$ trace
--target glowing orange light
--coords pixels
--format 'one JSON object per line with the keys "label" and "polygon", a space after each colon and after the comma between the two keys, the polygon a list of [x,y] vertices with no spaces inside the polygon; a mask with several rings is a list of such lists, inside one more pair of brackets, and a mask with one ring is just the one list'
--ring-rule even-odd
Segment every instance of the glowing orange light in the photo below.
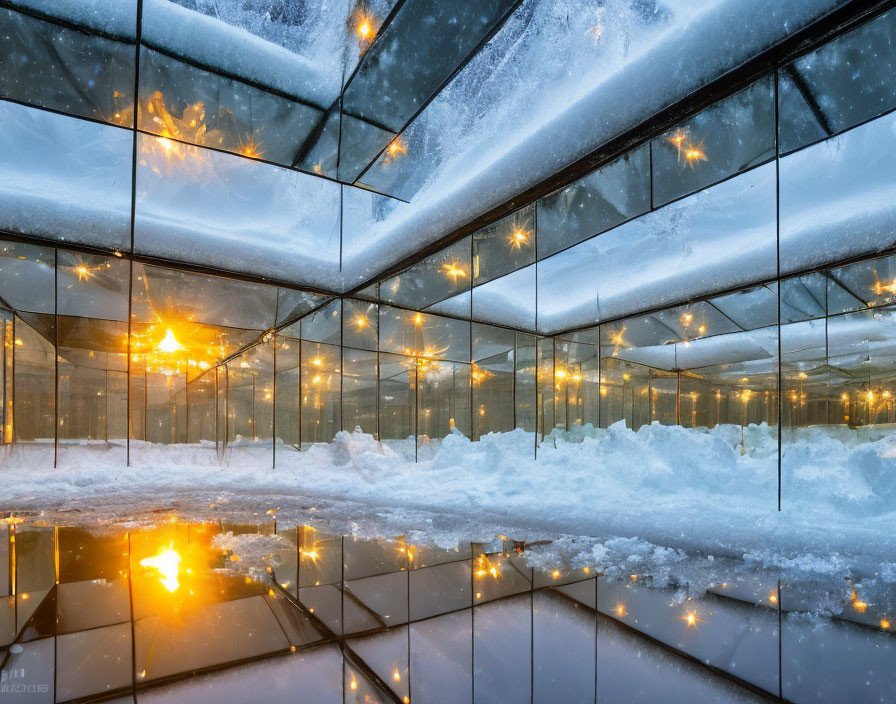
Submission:
{"label": "glowing orange light", "polygon": [[446,274],[450,276],[456,280],[458,278],[462,278],[466,276],[466,272],[462,269],[452,264],[447,264],[443,266],[443,268]]}
{"label": "glowing orange light", "polygon": [[156,556],[145,558],[141,560],[140,564],[144,567],[152,568],[158,571],[160,575],[159,580],[162,584],[169,592],[173,592],[177,590],[179,586],[178,578],[179,566],[181,559],[179,555],[173,548],[173,544],[170,544],[167,548],[163,548]]}
{"label": "glowing orange light", "polygon": [[680,319],[683,326],[688,328],[693,319],[693,314],[688,312],[683,314]]}
{"label": "glowing orange light", "polygon": [[561,370],[556,370],[555,373],[556,378],[561,379],[565,378],[567,376],[567,372],[565,370],[559,369]]}
{"label": "glowing orange light", "polygon": [[354,691],[355,690],[357,690],[358,686],[358,684],[354,677],[353,677],[350,683],[350,689]]}
{"label": "glowing orange light", "polygon": [[866,394],[867,400],[869,403],[873,403],[875,399],[875,396],[872,390],[869,390]]}
{"label": "glowing orange light", "polygon": [[164,337],[156,346],[156,350],[165,353],[174,353],[186,349],[177,341],[171,328],[168,328]]}
{"label": "glowing orange light", "polygon": [[551,573],[551,577],[554,579],[558,579],[562,576],[560,570],[553,570]]}
{"label": "glowing orange light", "polygon": [[623,380],[627,382],[628,381],[630,381],[631,377],[630,373],[623,373]]}
{"label": "glowing orange light", "polygon": [[24,344],[23,340],[16,338],[14,342],[15,346],[23,346]]}
{"label": "glowing orange light", "polygon": [[311,360],[311,362],[314,366],[318,366],[318,367],[322,365],[322,360],[319,358],[315,358]]}
{"label": "glowing orange light", "polygon": [[849,396],[847,392],[846,394],[845,392],[841,394],[841,398],[843,401],[847,401],[849,400]]}
{"label": "glowing orange light", "polygon": [[27,593],[23,593],[20,595],[22,600],[26,600],[29,599],[30,595]]}
{"label": "glowing orange light", "polygon": [[401,675],[399,671],[395,670],[393,673],[393,680],[397,682],[401,682]]}
{"label": "glowing orange light", "polygon": [[891,392],[888,390],[884,390],[881,395],[883,399],[884,398],[887,399],[891,398]]}
{"label": "glowing orange light", "polygon": [[414,318],[414,323],[416,326],[420,326],[423,324],[424,320],[422,314],[418,313],[417,313]]}
{"label": "glowing orange light", "polygon": [[891,628],[891,624],[889,620],[885,619],[881,619],[880,624],[881,629],[886,630],[890,629]]}
{"label": "glowing orange light", "polygon": [[529,235],[526,231],[521,228],[516,228],[509,238],[511,249],[520,249],[523,245],[528,243]]}
{"label": "glowing orange light", "polygon": [[626,610],[624,605],[622,604],[617,605],[617,606],[615,610],[618,616],[623,616],[626,614]]}
{"label": "glowing orange light", "polygon": [[355,320],[355,324],[360,328],[364,328],[367,324],[367,320],[364,316],[360,316]]}
{"label": "glowing orange light", "polygon": [[251,158],[261,158],[265,152],[261,147],[261,143],[257,141],[254,135],[249,138],[249,140],[240,148],[240,153]]}
{"label": "glowing orange light", "polygon": [[74,268],[78,275],[78,281],[80,282],[87,279],[91,276],[91,271],[85,266],[81,265]]}
{"label": "glowing orange light", "polygon": [[778,600],[777,595],[778,594],[772,593],[771,593],[768,598],[771,603],[776,604]]}
{"label": "glowing orange light", "polygon": [[707,158],[703,151],[697,147],[693,146],[685,150],[685,157],[688,162],[705,161],[707,160]]}
{"label": "glowing orange light", "polygon": [[698,334],[703,336],[706,332],[706,325],[702,325],[698,327]]}
{"label": "glowing orange light", "polygon": [[867,603],[861,600],[857,600],[853,602],[853,607],[860,613],[864,613],[867,608]]}
{"label": "glowing orange light", "polygon": [[583,568],[583,571],[585,575],[590,574],[590,567],[587,566]]}
{"label": "glowing orange light", "polygon": [[407,146],[401,136],[396,136],[388,145],[385,151],[384,164],[388,164],[407,154]]}

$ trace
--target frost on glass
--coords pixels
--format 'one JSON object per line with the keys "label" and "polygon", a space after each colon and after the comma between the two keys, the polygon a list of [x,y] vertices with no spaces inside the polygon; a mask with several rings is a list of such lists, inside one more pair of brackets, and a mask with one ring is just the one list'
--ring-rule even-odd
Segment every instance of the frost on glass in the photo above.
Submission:
{"label": "frost on glass", "polygon": [[325,109],[339,96],[345,63],[357,56],[357,42],[350,36],[349,22],[354,5],[346,0],[320,5],[301,3],[279,3],[276,7],[267,2],[231,0],[205,0],[197,1],[143,0],[142,42],[153,49],[159,49],[211,70],[265,86]]}
{"label": "frost on glass", "polygon": [[780,151],[784,153],[833,135],[896,107],[896,41],[896,12],[890,11],[882,16],[832,41],[781,69],[779,73],[779,113]]}
{"label": "frost on glass", "polygon": [[655,207],[697,190],[769,159],[774,155],[775,132],[774,82],[772,76],[767,76],[742,91],[710,107],[665,133],[651,142],[653,177],[653,203]]}
{"label": "frost on glass", "polygon": [[222,269],[262,275],[298,284],[307,284],[333,289],[339,281],[339,185],[319,178],[230,155],[214,152],[153,136],[138,135],[138,155],[135,248],[138,252]]}
{"label": "frost on glass", "polygon": [[163,136],[231,152],[251,158],[260,158],[289,166],[293,164],[305,141],[323,114],[320,109],[209,71],[144,48],[140,55],[140,101],[138,115],[138,128]]}
{"label": "frost on glass", "polygon": [[649,146],[645,145],[632,151],[565,188],[537,201],[538,219],[538,257],[543,258],[650,210],[650,183]]}
{"label": "frost on glass", "polygon": [[780,162],[780,243],[781,272],[791,273],[832,262],[888,249],[894,245],[893,225],[896,220],[896,171],[893,166],[895,151],[896,116],[888,115],[782,158]]}
{"label": "frost on glass", "polygon": [[4,50],[0,56],[0,95],[77,115],[125,126],[133,125],[133,101],[135,46],[126,41],[67,28],[8,9],[0,9],[0,31],[4,38]]}
{"label": "frost on glass", "polygon": [[[364,183],[376,190],[391,193],[393,187],[378,169],[398,152],[379,154],[430,99],[515,3],[505,0],[474,0],[456,5],[423,0],[407,0],[363,58],[358,70],[346,87],[343,98],[343,113],[353,119],[343,121],[343,136],[365,130],[364,126],[379,126],[378,131],[369,133],[370,139],[348,139],[349,147],[341,151],[349,166],[345,170],[340,162],[340,177],[351,182],[361,176]],[[379,156],[378,164],[362,176],[363,170]]]}
{"label": "frost on glass", "polygon": [[660,306],[772,277],[776,274],[775,165],[768,164],[629,222],[547,259],[539,263],[538,320],[540,332],[553,332]]}
{"label": "frost on glass", "polygon": [[535,264],[472,288],[472,317],[477,320],[506,325],[525,330],[534,330],[536,319],[536,277]]}
{"label": "frost on glass", "polygon": [[535,205],[530,205],[475,232],[472,237],[472,274],[474,287],[533,263],[535,258]]}
{"label": "frost on glass", "polygon": [[69,242],[120,250],[130,246],[131,166],[133,135],[126,130],[0,101],[0,120],[4,127],[0,136],[0,228],[13,232]]}
{"label": "frost on glass", "polygon": [[314,311],[300,320],[301,339],[330,345],[340,345],[342,330],[342,300],[336,299]]}

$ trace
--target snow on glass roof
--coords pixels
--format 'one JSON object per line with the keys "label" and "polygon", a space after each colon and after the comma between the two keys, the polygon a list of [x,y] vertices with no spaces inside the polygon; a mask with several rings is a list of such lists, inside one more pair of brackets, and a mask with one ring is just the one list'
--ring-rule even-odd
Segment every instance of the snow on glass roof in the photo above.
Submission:
{"label": "snow on glass roof", "polygon": [[[586,154],[833,8],[837,0],[652,0],[473,2],[460,6],[419,0],[333,0],[323,3],[252,0],[145,0],[139,25],[136,0],[13,0],[6,20],[35,45],[43,21],[65,28],[52,40],[76,72],[90,69],[75,62],[79,43],[89,42],[108,65],[85,92],[60,105],[57,97],[36,101],[53,109],[122,126],[132,125],[133,60],[121,46],[140,36],[138,151],[135,250],[335,291],[351,289]],[[9,159],[3,162],[6,230],[29,229],[55,237],[65,212],[67,241],[121,249],[129,243],[129,139],[123,132],[2,105]],[[92,172],[87,182],[65,173],[53,157],[59,150],[74,154],[75,169]],[[256,162],[189,146],[183,142],[253,158]],[[109,194],[102,203],[88,194],[99,185]],[[93,145],[95,152],[78,154],[77,144]]]}

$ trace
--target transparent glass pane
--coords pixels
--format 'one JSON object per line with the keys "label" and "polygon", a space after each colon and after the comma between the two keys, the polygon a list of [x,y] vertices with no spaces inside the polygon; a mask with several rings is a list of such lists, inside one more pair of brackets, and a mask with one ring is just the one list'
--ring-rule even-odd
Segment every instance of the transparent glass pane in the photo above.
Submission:
{"label": "transparent glass pane", "polygon": [[[135,48],[132,42],[80,31],[55,24],[9,9],[0,9],[0,32],[4,37],[4,51],[0,57],[0,95],[79,116],[88,117],[123,126],[131,126],[133,122],[133,103]],[[104,12],[114,14],[110,21],[130,22],[133,30],[136,24],[136,12],[128,3],[106,5]]]}
{"label": "transparent glass pane", "polygon": [[649,146],[644,145],[557,192],[537,201],[538,216],[538,259],[544,258],[650,210],[650,179]]}
{"label": "transparent glass pane", "polygon": [[896,12],[889,12],[830,42],[781,69],[779,73],[779,91],[780,149],[783,153],[830,136],[890,110],[896,105],[894,94],[896,87],[896,44],[892,41],[896,30]]}
{"label": "transparent glass pane", "polygon": [[860,126],[845,133],[780,159],[780,252],[782,273],[792,273],[833,262],[884,250],[894,245],[893,223],[896,218],[896,174],[892,166],[896,148],[892,137],[896,124],[896,115],[891,114]]}
{"label": "transparent glass pane", "polygon": [[758,81],[748,88],[714,105],[662,135],[651,142],[653,177],[653,203],[655,207],[697,190],[770,159],[774,155],[775,141],[774,78],[769,76]]}
{"label": "transparent glass pane", "polygon": [[126,130],[0,101],[0,121],[4,126],[0,139],[0,228],[12,232],[117,250],[127,249],[130,245],[130,211],[133,134]]}
{"label": "transparent glass pane", "polygon": [[472,237],[473,257],[472,272],[473,286],[481,284],[521,268],[535,261],[535,208],[533,204],[478,231]]}

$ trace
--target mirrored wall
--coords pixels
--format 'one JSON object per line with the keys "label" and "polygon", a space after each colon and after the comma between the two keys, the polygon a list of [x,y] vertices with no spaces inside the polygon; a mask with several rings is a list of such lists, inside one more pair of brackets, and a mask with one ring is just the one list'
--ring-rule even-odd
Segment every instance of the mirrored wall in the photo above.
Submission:
{"label": "mirrored wall", "polygon": [[3,326],[3,462],[66,467],[84,466],[101,455],[120,466],[164,462],[188,465],[224,464],[270,466],[312,446],[334,442],[341,430],[356,434],[354,443],[374,442],[381,452],[396,452],[410,461],[432,457],[448,435],[466,442],[492,432],[535,429],[534,336],[508,328],[492,326],[355,299],[345,299],[112,256],[42,246],[20,241],[0,241],[0,316]]}

